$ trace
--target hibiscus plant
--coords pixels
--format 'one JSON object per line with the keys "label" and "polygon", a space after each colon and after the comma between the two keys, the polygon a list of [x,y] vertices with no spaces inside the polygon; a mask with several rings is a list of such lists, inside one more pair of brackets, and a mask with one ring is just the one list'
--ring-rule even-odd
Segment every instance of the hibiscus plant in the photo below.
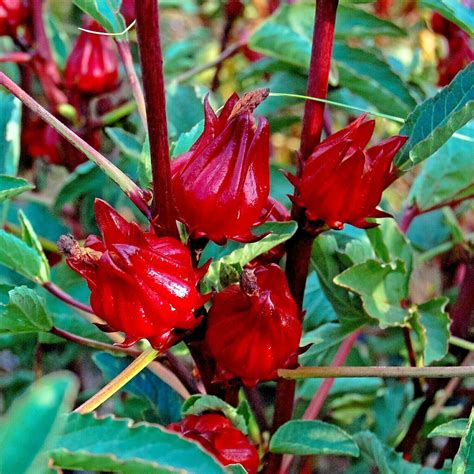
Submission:
{"label": "hibiscus plant", "polygon": [[13,474],[53,472],[192,473],[474,473],[474,207],[474,48],[474,3],[469,0],[25,0],[0,0],[0,472]]}

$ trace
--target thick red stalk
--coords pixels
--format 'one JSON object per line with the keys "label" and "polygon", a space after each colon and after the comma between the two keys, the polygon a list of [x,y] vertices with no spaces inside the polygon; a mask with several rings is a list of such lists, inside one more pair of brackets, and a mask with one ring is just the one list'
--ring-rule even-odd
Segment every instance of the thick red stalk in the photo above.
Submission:
{"label": "thick red stalk", "polygon": [[[333,45],[334,34],[336,15],[338,0],[318,0],[315,20],[312,50],[307,90],[307,96],[325,99],[327,95]],[[302,161],[306,160],[320,140],[324,122],[324,103],[312,101],[306,101],[300,150]]]}
{"label": "thick red stalk", "polygon": [[[328,84],[338,0],[318,0],[317,4],[313,36],[313,41],[307,91],[308,96],[325,99],[327,95]],[[292,218],[298,221],[299,225],[298,231],[288,243],[287,248],[287,254],[286,273],[291,291],[300,309],[302,309],[305,288],[313,242],[316,236],[322,229],[310,231],[306,231],[304,213],[294,204],[292,211]],[[302,163],[310,154],[315,145],[319,144],[324,123],[324,104],[306,100],[301,140],[300,157]],[[277,386],[275,409],[272,432],[276,431],[280,426],[292,418],[295,392],[295,382],[291,380],[279,380]],[[275,473],[279,471],[282,460],[282,455],[272,454],[269,458],[265,469],[265,473]]]}
{"label": "thick red stalk", "polygon": [[148,123],[148,133],[150,144],[154,196],[152,210],[156,230],[159,234],[178,237],[178,232],[176,224],[175,208],[171,185],[171,177],[166,108],[165,88],[163,70],[163,60],[161,46],[159,23],[159,6],[157,0],[140,0],[136,5],[137,30]]}

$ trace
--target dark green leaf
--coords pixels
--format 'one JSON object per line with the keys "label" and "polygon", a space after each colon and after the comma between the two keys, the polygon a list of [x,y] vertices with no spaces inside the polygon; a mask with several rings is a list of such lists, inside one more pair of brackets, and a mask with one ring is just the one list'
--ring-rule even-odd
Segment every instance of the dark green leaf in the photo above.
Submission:
{"label": "dark green leaf", "polygon": [[450,333],[449,328],[451,321],[445,310],[445,308],[449,300],[445,297],[441,297],[417,306],[413,316],[412,325],[416,332],[423,348],[424,360],[425,365],[429,365],[434,362],[440,360],[447,354],[448,350]]}
{"label": "dark green leaf", "polygon": [[122,153],[134,159],[139,160],[142,152],[143,145],[136,136],[118,127],[106,127],[105,132]]}
{"label": "dark green leaf", "polygon": [[433,97],[426,100],[418,106],[408,117],[405,124],[400,131],[400,135],[406,135],[410,138],[394,159],[394,163],[400,170],[405,171],[426,159],[436,151],[458,130],[471,120],[474,116],[474,63],[471,63],[456,76],[449,86],[443,88]]}
{"label": "dark green leaf", "polygon": [[18,195],[34,188],[30,183],[24,179],[6,175],[0,175],[0,202]]}
{"label": "dark green leaf", "polygon": [[186,153],[199,137],[203,131],[204,127],[204,121],[200,121],[195,125],[187,132],[182,133],[174,144],[172,150],[172,156],[175,157],[182,155],[184,153]]}
{"label": "dark green leaf", "polygon": [[247,434],[247,424],[245,419],[238,411],[238,410],[216,396],[208,395],[194,395],[185,401],[182,409],[183,415],[200,415],[208,411],[221,411],[234,425],[237,428],[245,434]]}
{"label": "dark green leaf", "polygon": [[9,268],[31,279],[38,279],[40,275],[42,267],[42,263],[40,255],[32,248],[20,239],[0,229],[0,264],[4,265]]}
{"label": "dark green leaf", "polygon": [[404,264],[401,260],[390,263],[384,263],[374,260],[367,260],[366,262],[356,265],[346,270],[334,279],[336,284],[360,295],[367,314],[378,321],[381,328],[404,325],[409,317],[409,312],[401,307],[400,302],[407,298],[406,287],[407,276]]}
{"label": "dark green leaf", "polygon": [[474,195],[474,186],[472,178],[474,174],[474,161],[472,157],[472,151],[474,144],[474,124],[471,122],[459,130],[458,134],[452,137],[427,159],[412,185],[408,199],[409,204],[416,204],[419,209],[424,211],[431,208],[441,206],[450,202],[459,200],[465,197]]}
{"label": "dark green leaf", "polygon": [[14,176],[17,174],[20,150],[20,132],[21,110],[21,102],[12,95],[4,91],[0,91],[0,174]]}
{"label": "dark green leaf", "polygon": [[452,470],[452,474],[467,474],[472,473],[474,466],[474,409],[473,407],[469,418],[466,430],[461,440],[460,448],[453,461]]}
{"label": "dark green leaf", "polygon": [[[182,399],[172,388],[160,379],[150,370],[146,369],[124,386],[123,390],[140,398],[144,398],[150,402],[152,409],[161,423],[166,424],[178,421],[181,417],[181,409]],[[107,380],[111,380],[126,368],[130,364],[131,359],[127,357],[116,357],[107,353],[96,353],[93,357],[94,362],[102,372]]]}
{"label": "dark green leaf", "polygon": [[80,9],[93,18],[109,33],[119,33],[125,30],[125,23],[123,18],[119,12],[121,3],[121,0],[73,0],[73,3],[79,7]]}
{"label": "dark green leaf", "polygon": [[419,5],[422,7],[430,8],[438,12],[447,19],[453,22],[466,31],[471,35],[474,35],[474,16],[469,6],[458,0],[420,0]]}
{"label": "dark green leaf", "polygon": [[65,413],[71,409],[77,390],[77,383],[71,374],[53,374],[44,377],[13,403],[5,418],[0,421],[0,472],[20,474],[27,473],[47,473],[48,460],[45,451],[51,444],[51,437],[60,430],[63,424],[61,414]]}
{"label": "dark green leaf", "polygon": [[467,430],[468,422],[469,420],[466,418],[459,418],[439,425],[428,434],[428,438],[436,437],[440,437],[459,438],[463,437]]}
{"label": "dark green leaf", "polygon": [[312,421],[296,420],[287,422],[278,429],[272,437],[270,441],[270,451],[276,453],[302,455],[341,455],[359,457],[359,449],[352,439],[351,436],[337,426],[327,423],[319,421]]}
{"label": "dark green leaf", "polygon": [[24,286],[9,291],[9,302],[4,307],[0,306],[0,333],[21,333],[49,331],[52,326],[52,320],[47,310],[44,299],[38,295],[35,291]]}
{"label": "dark green leaf", "polygon": [[196,443],[186,440],[177,434],[166,431],[159,426],[145,423],[133,425],[132,420],[109,417],[98,419],[91,414],[81,415],[73,413],[68,417],[64,433],[55,439],[53,448],[49,453],[55,466],[63,469],[97,471],[114,471],[126,474],[155,474],[185,472],[191,474],[224,474],[224,469]]}

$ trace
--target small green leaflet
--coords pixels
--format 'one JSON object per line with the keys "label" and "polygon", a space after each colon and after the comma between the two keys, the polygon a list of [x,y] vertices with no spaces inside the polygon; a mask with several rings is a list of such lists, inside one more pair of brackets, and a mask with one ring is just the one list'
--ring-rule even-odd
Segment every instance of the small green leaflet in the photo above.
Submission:
{"label": "small green leaflet", "polygon": [[0,175],[0,202],[9,199],[34,188],[29,182],[24,179],[6,175]]}

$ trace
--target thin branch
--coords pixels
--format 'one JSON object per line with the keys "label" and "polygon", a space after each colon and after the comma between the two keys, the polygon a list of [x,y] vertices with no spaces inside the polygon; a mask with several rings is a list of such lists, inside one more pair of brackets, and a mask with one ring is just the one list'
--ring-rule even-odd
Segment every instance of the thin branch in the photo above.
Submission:
{"label": "thin branch", "polygon": [[4,63],[9,62],[18,64],[22,64],[30,62],[32,58],[31,54],[24,52],[8,52],[1,55],[0,56],[0,63]]}
{"label": "thin branch", "polygon": [[131,89],[137,105],[138,110],[143,126],[147,129],[147,119],[145,101],[143,93],[135,68],[129,42],[125,40],[121,39],[116,41],[117,47],[126,72],[128,77]]}
{"label": "thin branch", "polygon": [[336,378],[359,377],[405,378],[413,378],[417,377],[436,378],[469,377],[474,376],[474,366],[464,367],[453,366],[443,367],[400,367],[371,366],[367,367],[302,367],[295,369],[280,369],[277,374],[283,378],[290,380],[295,380],[311,378]]}
{"label": "thin branch", "polygon": [[[417,367],[416,356],[413,346],[410,333],[410,330],[407,326],[402,328],[404,340],[407,351],[410,364],[413,367]],[[423,396],[423,392],[421,380],[418,378],[413,379],[414,393],[414,398],[418,398]]]}
{"label": "thin branch", "polygon": [[144,191],[140,188],[124,173],[111,162],[66,126],[43,107],[2,72],[0,72],[0,85],[4,87],[19,99],[29,108],[51,126],[70,143],[92,161],[108,175],[112,180],[116,182],[119,186],[136,206],[149,218],[149,210]]}
{"label": "thin branch", "polygon": [[83,303],[75,299],[52,282],[47,282],[42,285],[47,291],[59,299],[67,304],[76,308],[82,311],[95,315],[94,311],[92,310],[91,306]]}
{"label": "thin branch", "polygon": [[166,109],[166,103],[159,21],[159,6],[157,0],[140,0],[136,5],[137,29],[147,114],[148,122],[148,134],[150,145],[154,197],[153,198],[152,211],[156,232],[161,235],[179,237],[176,221],[176,215],[171,183],[171,174]]}

